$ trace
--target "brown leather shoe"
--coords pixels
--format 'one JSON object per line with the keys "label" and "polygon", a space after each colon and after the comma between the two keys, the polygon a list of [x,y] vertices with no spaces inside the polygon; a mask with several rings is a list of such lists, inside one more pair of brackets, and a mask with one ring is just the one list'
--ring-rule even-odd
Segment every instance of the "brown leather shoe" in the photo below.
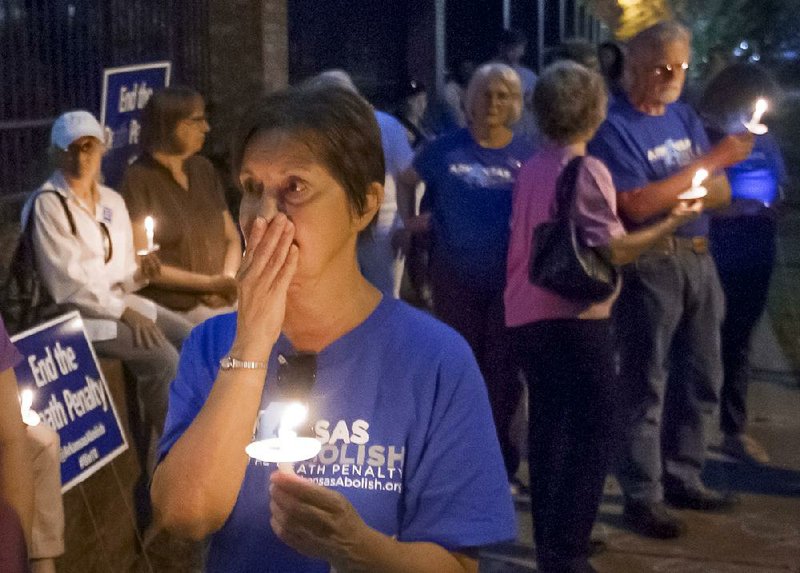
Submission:
{"label": "brown leather shoe", "polygon": [[722,452],[741,461],[754,464],[768,464],[770,460],[769,454],[761,444],[751,437],[745,434],[740,434],[736,435],[726,435],[720,447]]}
{"label": "brown leather shoe", "polygon": [[626,500],[623,513],[623,518],[626,525],[634,531],[644,536],[659,539],[669,539],[678,537],[686,530],[683,522],[669,511],[662,502],[642,502]]}
{"label": "brown leather shoe", "polygon": [[674,487],[665,487],[664,497],[666,502],[673,507],[681,509],[688,509],[704,511],[724,511],[729,509],[735,505],[738,501],[737,497],[729,493],[722,493],[700,486],[686,487],[681,485]]}

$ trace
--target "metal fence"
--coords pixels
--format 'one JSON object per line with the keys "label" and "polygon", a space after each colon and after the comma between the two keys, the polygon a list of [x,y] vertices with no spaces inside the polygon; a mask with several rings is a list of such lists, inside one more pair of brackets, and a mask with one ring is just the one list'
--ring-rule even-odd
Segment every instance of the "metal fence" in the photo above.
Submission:
{"label": "metal fence", "polygon": [[49,170],[46,153],[50,124],[63,111],[78,108],[87,109],[99,115],[103,68],[169,59],[173,63],[172,82],[187,84],[204,92],[208,86],[209,50],[208,0],[0,0],[0,200],[30,190],[44,178]]}

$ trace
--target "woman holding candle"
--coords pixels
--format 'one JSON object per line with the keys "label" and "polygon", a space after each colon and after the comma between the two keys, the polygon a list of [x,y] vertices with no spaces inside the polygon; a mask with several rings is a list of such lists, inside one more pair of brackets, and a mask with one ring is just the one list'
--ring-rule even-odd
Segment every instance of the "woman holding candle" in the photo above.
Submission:
{"label": "woman holding candle", "polygon": [[[142,124],[142,139],[143,155],[127,169],[121,190],[133,220],[134,239],[137,249],[145,251],[157,248],[162,270],[141,294],[179,313],[195,324],[215,314],[231,311],[236,300],[236,286],[233,278],[241,258],[241,240],[225,203],[223,188],[212,164],[198,153],[202,147],[209,128],[206,118],[204,100],[194,91],[180,86],[161,90],[152,96],[143,111]],[[147,228],[148,216],[152,226]]]}
{"label": "woman holding candle", "polygon": [[[513,511],[486,394],[472,351],[454,331],[402,302],[384,296],[360,274],[356,254],[357,236],[369,227],[381,203],[384,172],[379,130],[370,106],[359,96],[338,88],[302,89],[271,94],[246,116],[236,136],[233,163],[244,191],[239,222],[248,244],[239,274],[238,314],[215,317],[195,329],[184,348],[181,367],[171,389],[169,421],[152,487],[153,504],[163,526],[198,539],[211,535],[207,571],[344,572],[348,571],[419,572],[477,571],[476,547],[514,537]],[[279,408],[292,365],[302,358],[311,388],[307,390],[308,428],[321,443],[321,452],[312,461],[295,464],[296,476],[248,459],[244,449],[253,437],[254,423]],[[404,356],[402,369],[385,354]]]}
{"label": "woman holding candle", "polygon": [[55,558],[64,553],[64,513],[61,493],[60,448],[59,436],[57,432],[39,420],[38,414],[30,409],[31,389],[24,390],[18,400],[18,387],[14,367],[24,359],[9,339],[2,318],[0,318],[0,541],[0,571],[7,573],[55,573]]}
{"label": "woman holding candle", "polygon": [[26,436],[26,430],[20,415],[17,381],[13,367],[24,359],[10,341],[1,316],[0,318],[0,540],[0,570],[12,573],[27,573],[28,569],[27,541],[30,537],[34,508],[33,466]]}
{"label": "woman holding candle", "polygon": [[779,200],[779,191],[787,176],[780,149],[772,136],[761,123],[761,117],[767,107],[766,95],[774,105],[780,94],[780,89],[770,74],[760,65],[737,63],[723,70],[713,79],[704,92],[699,108],[712,142],[719,140],[727,134],[741,132],[743,123],[759,132],[752,151],[747,159],[725,169],[731,188],[732,202],[730,207],[712,216],[710,229],[711,249],[726,299],[726,311],[721,333],[724,377],[720,400],[720,426],[724,435],[722,446],[724,452],[744,461],[755,463],[768,463],[769,455],[760,443],[746,433],[747,412],[746,403],[749,374],[749,353],[752,334],[766,306],[768,290],[776,253],[777,217],[776,205]]}
{"label": "woman holding candle", "polygon": [[49,179],[32,195],[23,208],[22,217],[24,232],[31,232],[37,267],[45,286],[56,303],[79,309],[94,348],[100,356],[120,359],[135,381],[138,395],[151,428],[160,436],[167,410],[168,386],[176,371],[180,345],[191,329],[191,323],[171,311],[134,293],[159,273],[158,261],[150,255],[137,258],[134,252],[130,218],[123,200],[115,191],[98,183],[104,147],[104,132],[96,119],[87,111],[72,111],[61,115],[54,123],[51,134],[51,152],[56,169]]}

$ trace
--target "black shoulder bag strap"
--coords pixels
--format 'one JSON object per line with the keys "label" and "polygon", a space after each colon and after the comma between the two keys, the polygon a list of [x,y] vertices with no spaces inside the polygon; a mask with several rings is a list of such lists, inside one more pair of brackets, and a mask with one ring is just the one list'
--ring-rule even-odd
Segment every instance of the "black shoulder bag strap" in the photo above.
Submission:
{"label": "black shoulder bag strap", "polygon": [[584,157],[579,155],[570,160],[559,175],[556,184],[556,211],[555,215],[557,219],[569,219],[574,201],[577,180],[583,158]]}
{"label": "black shoulder bag strap", "polygon": [[69,223],[71,233],[73,236],[77,235],[77,228],[72,214],[68,206],[67,198],[65,197],[55,189],[42,189],[37,191],[32,203],[32,209],[21,233],[25,233],[31,223],[31,219],[35,216],[34,209],[36,200],[44,193],[52,193],[57,196]]}

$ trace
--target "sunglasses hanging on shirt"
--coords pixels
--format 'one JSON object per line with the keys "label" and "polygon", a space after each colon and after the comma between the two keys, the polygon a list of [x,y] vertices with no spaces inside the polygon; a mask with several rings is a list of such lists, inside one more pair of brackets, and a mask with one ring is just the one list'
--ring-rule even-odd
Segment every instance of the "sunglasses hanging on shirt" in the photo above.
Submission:
{"label": "sunglasses hanging on shirt", "polygon": [[277,384],[283,399],[306,402],[311,390],[316,382],[317,362],[317,355],[313,353],[302,353],[294,355],[278,354]]}

